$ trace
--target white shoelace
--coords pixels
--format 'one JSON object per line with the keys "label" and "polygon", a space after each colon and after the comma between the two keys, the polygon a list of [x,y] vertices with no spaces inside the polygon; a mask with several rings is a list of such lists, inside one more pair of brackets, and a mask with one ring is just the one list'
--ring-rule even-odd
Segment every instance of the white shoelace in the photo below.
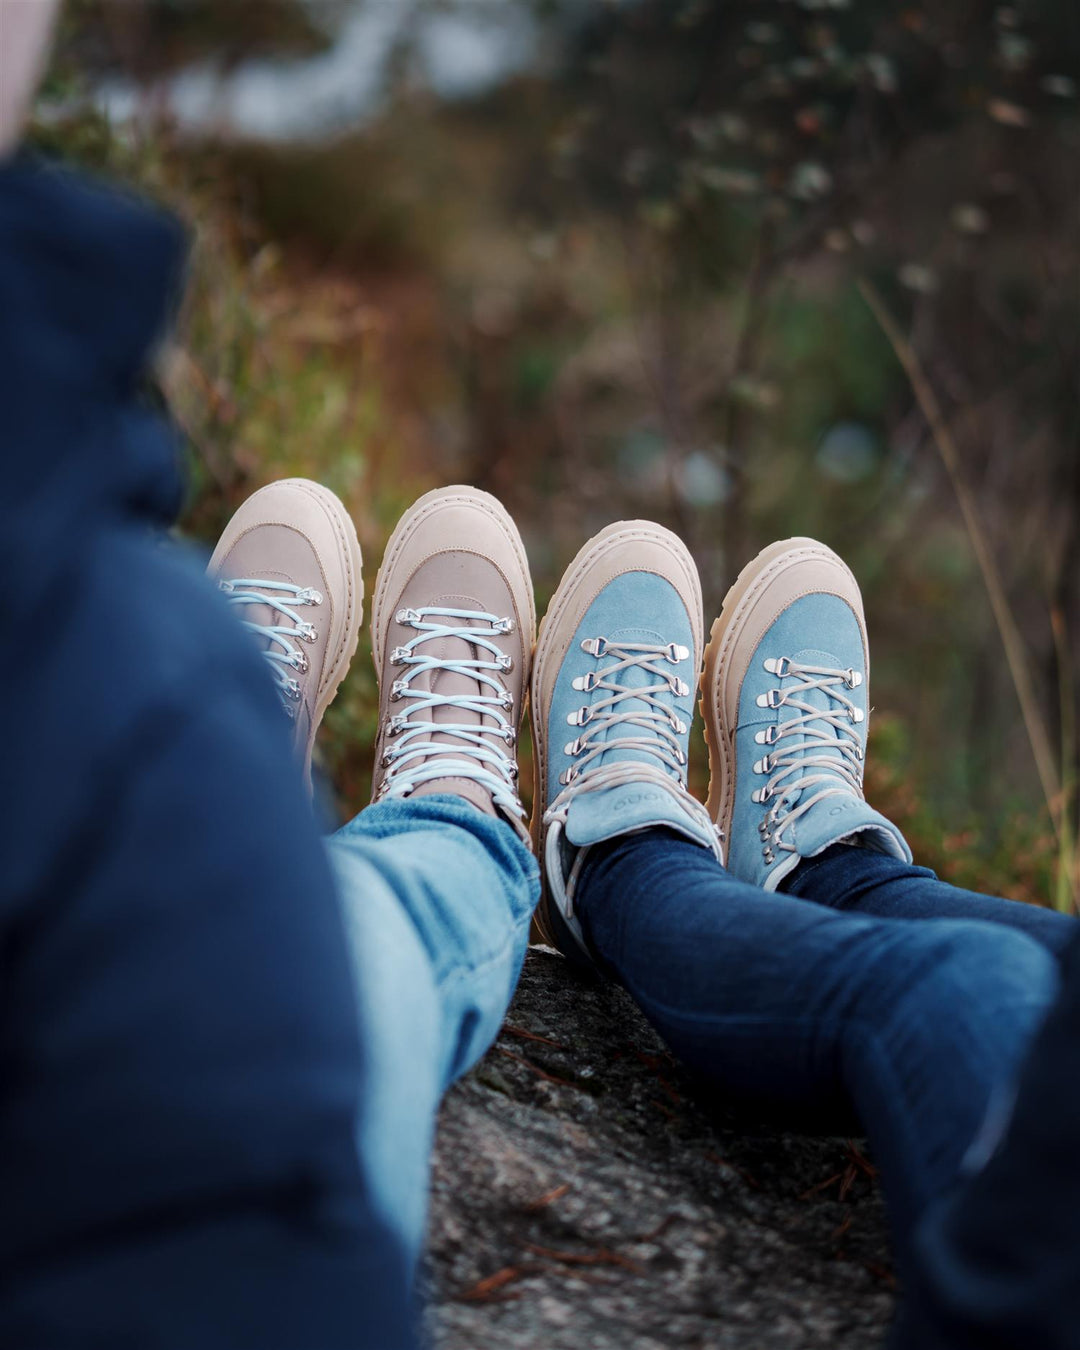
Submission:
{"label": "white shoelace", "polygon": [[[603,689],[606,696],[583,706],[568,718],[569,724],[589,728],[564,748],[576,760],[560,777],[560,784],[570,785],[588,771],[589,763],[611,750],[624,749],[654,756],[661,764],[679,776],[687,761],[677,738],[687,731],[687,725],[663,700],[662,695],[689,696],[688,683],[659,664],[678,665],[690,658],[689,648],[675,644],[612,643],[601,637],[582,640],[581,647],[599,660],[610,655],[614,664],[573,679],[573,688],[588,693]],[[614,678],[635,667],[658,680],[656,684],[632,687]],[[617,726],[646,733],[606,739],[608,733]],[[646,703],[645,708],[621,712],[619,705],[630,698]]]}
{"label": "white shoelace", "polygon": [[284,708],[289,718],[295,718],[302,691],[299,681],[286,673],[290,668],[305,674],[309,668],[308,658],[301,647],[290,640],[295,638],[310,643],[317,639],[317,630],[296,612],[296,607],[322,605],[324,596],[317,590],[287,583],[244,578],[218,580],[218,588],[229,597],[229,603],[236,606],[259,605],[268,607],[291,623],[291,628],[284,624],[264,625],[241,619],[242,627],[268,642],[263,654],[271,669]]}
{"label": "white shoelace", "polygon": [[[759,824],[766,864],[774,863],[777,851],[796,852],[795,845],[781,837],[785,829],[828,796],[863,796],[863,747],[860,733],[854,728],[864,720],[864,713],[842,690],[858,688],[864,677],[852,668],[845,670],[796,663],[787,657],[765,659],[764,666],[769,673],[794,682],[785,689],[771,689],[757,698],[757,706],[773,708],[786,707],[796,710],[797,715],[755,733],[757,743],[782,748],[772,749],[752,766],[755,773],[768,775],[765,786],[752,792],[752,800],[761,804],[777,799]],[[824,692],[831,706],[823,708],[805,700],[814,690]],[[781,745],[785,737],[801,736],[799,744]],[[803,794],[810,789],[818,789],[804,798]]]}
{"label": "white shoelace", "polygon": [[[587,693],[602,689],[604,696],[568,715],[570,725],[588,728],[564,748],[576,760],[558,778],[563,787],[546,812],[548,875],[556,891],[563,872],[558,862],[559,843],[573,800],[581,794],[632,784],[655,785],[672,795],[691,818],[700,822],[707,837],[720,837],[706,808],[690,794],[683,779],[687,760],[678,739],[689,729],[681,717],[664,700],[665,696],[687,697],[691,687],[670,668],[690,660],[690,649],[678,644],[613,643],[603,637],[583,639],[581,647],[599,660],[610,656],[612,664],[575,678],[572,687]],[[555,897],[567,915],[571,915],[574,884],[585,852],[579,852],[561,895]],[[625,684],[626,672],[636,668],[655,678],[656,684],[633,686]],[[604,765],[597,761],[612,750],[630,750],[635,757]],[[642,701],[647,707],[625,710],[619,706],[628,700]]]}
{"label": "white shoelace", "polygon": [[[524,820],[525,813],[517,791],[515,701],[499,677],[512,669],[512,658],[502,652],[494,639],[513,632],[514,620],[472,610],[431,606],[398,611],[396,622],[417,630],[417,636],[390,652],[390,665],[407,668],[407,673],[391,684],[390,702],[409,701],[408,711],[388,717],[385,726],[385,748],[381,764],[387,771],[379,790],[379,797],[405,797],[421,784],[449,777],[470,779],[489,791],[497,807],[513,818]],[[418,674],[453,673],[477,682],[488,693],[442,694],[411,687]],[[492,657],[444,659],[422,651],[423,644],[446,639],[460,639]],[[458,722],[426,720],[421,715],[437,708],[452,708],[469,715],[471,720]],[[435,740],[436,735],[454,737],[453,742]]]}

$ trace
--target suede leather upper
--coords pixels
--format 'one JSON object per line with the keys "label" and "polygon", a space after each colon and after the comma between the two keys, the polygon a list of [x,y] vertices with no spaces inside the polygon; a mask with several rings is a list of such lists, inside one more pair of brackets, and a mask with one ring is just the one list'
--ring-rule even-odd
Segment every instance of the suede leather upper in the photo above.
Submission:
{"label": "suede leather upper", "polygon": [[[516,774],[515,746],[527,688],[535,624],[531,579],[524,549],[515,526],[496,499],[473,488],[453,486],[425,493],[402,518],[388,542],[373,600],[372,639],[380,693],[380,716],[373,784],[375,794],[392,789],[395,757],[410,752],[412,725],[472,725],[497,753],[503,752]],[[463,636],[437,636],[421,642],[414,655],[424,658],[425,668],[415,670],[394,662],[394,653],[419,637],[410,614],[433,608],[454,610],[467,617],[443,618],[450,626],[491,632],[485,614],[510,623],[493,641],[509,665],[505,671],[488,672],[510,703],[498,713],[508,724],[509,744],[491,735],[500,719],[491,712],[467,712],[460,703],[441,703],[437,700],[495,697],[495,689],[453,663],[493,660],[494,653]],[[447,766],[447,774],[422,783],[410,792],[454,792],[486,812],[495,810],[488,784],[452,770],[482,762],[469,758],[469,741],[451,730],[434,730],[423,735],[423,744],[441,748],[407,762],[423,776],[428,766]],[[395,694],[395,680],[406,679],[411,694],[432,695],[435,706]],[[518,800],[511,823],[524,834],[524,814]]]}
{"label": "suede leather upper", "polygon": [[[795,853],[781,852],[770,862],[768,842],[759,829],[770,809],[789,810],[822,786],[793,791],[786,804],[755,801],[752,795],[768,783],[769,773],[754,771],[768,757],[770,746],[756,737],[801,715],[783,700],[777,707],[760,706],[772,691],[796,693],[802,702],[825,713],[838,707],[825,690],[800,691],[797,678],[767,671],[765,662],[786,657],[798,664],[857,672],[863,678],[857,686],[843,691],[862,717],[851,724],[865,753],[869,714],[867,649],[863,624],[847,595],[798,587],[798,559],[783,585],[783,606],[752,649],[745,647],[728,679],[726,688],[738,687],[738,719],[734,734],[733,801],[727,853],[729,870],[744,880],[773,889],[801,858],[813,856],[845,836],[860,835],[862,843],[910,860],[910,852],[896,828],[853,791],[839,773],[833,776],[844,793],[830,795],[790,823],[783,832]],[[824,729],[838,748],[830,750],[815,742],[812,753],[826,761],[844,762],[835,728],[823,721],[811,724]],[[807,735],[790,731],[780,744],[788,754],[808,745]],[[812,772],[829,776],[830,771],[819,763]],[[768,603],[767,590],[759,604]]]}
{"label": "suede leather upper", "polygon": [[[347,669],[357,643],[363,599],[360,552],[354,526],[342,502],[325,487],[305,479],[280,479],[249,496],[227,524],[207,568],[216,579],[279,582],[317,592],[310,603],[299,603],[286,593],[277,597],[296,612],[314,636],[285,639],[307,660],[307,670],[280,667],[299,687],[299,697],[287,707],[293,719],[294,737],[305,771],[309,773],[315,735],[322,717]],[[264,627],[295,627],[281,612],[266,604],[233,605],[240,619]],[[268,639],[252,633],[252,639],[265,649],[272,646]]]}
{"label": "suede leather upper", "polygon": [[[538,787],[534,809],[534,828],[547,884],[538,922],[542,932],[576,955],[586,950],[573,910],[568,867],[573,853],[620,834],[653,826],[667,826],[719,855],[718,840],[705,812],[685,793],[686,766],[702,640],[700,588],[693,563],[678,537],[647,521],[610,526],[581,550],[554,595],[538,642],[532,704]],[[635,646],[671,651],[641,653],[634,659]],[[649,698],[633,696],[636,689],[649,692]]]}
{"label": "suede leather upper", "polygon": [[[601,691],[585,692],[572,688],[574,678],[594,673],[610,662],[610,657],[595,657],[580,648],[582,639],[604,637],[613,642],[680,644],[688,648],[690,656],[670,666],[671,676],[681,678],[688,691],[680,697],[673,692],[659,696],[685,724],[687,729],[680,737],[684,754],[688,749],[689,729],[693,719],[696,669],[693,664],[694,634],[684,601],[669,581],[649,571],[627,571],[607,584],[585,612],[577,626],[559,669],[546,718],[548,732],[546,772],[547,800],[552,802],[561,790],[559,776],[575,761],[564,749],[580,732],[567,721],[568,714],[594,703],[605,694]],[[635,758],[631,749],[607,750],[596,762],[601,765]],[[627,685],[641,687],[655,682],[641,669],[631,669],[626,676]],[[645,706],[641,700],[631,699],[619,705],[626,713],[642,710]]]}

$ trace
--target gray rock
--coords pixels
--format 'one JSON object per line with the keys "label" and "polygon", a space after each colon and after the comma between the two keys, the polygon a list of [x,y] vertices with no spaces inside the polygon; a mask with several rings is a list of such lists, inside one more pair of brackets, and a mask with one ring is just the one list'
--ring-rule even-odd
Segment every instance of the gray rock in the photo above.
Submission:
{"label": "gray rock", "polygon": [[859,1142],[763,1131],[715,1101],[705,1101],[624,992],[612,985],[583,982],[559,956],[533,948],[505,1026],[490,1054],[449,1094],[442,1113],[433,1170],[433,1202],[427,1274],[430,1337],[439,1350],[642,1350],[869,1350],[882,1344],[894,1300],[881,1193]]}

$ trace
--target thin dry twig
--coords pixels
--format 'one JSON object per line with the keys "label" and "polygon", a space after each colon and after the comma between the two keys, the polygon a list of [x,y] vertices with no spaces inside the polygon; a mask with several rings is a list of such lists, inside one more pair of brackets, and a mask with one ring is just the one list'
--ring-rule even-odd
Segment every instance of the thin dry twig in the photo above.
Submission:
{"label": "thin dry twig", "polygon": [[754,1176],[747,1170],[731,1162],[713,1151],[709,1151],[704,1154],[706,1160],[732,1171],[752,1189],[761,1190],[760,1184]]}
{"label": "thin dry twig", "polygon": [[1064,614],[1056,605],[1051,612],[1051,624],[1054,637],[1060,699],[1059,722],[1061,731],[1062,797],[1061,817],[1062,827],[1059,848],[1059,863],[1054,906],[1061,911],[1080,907],[1080,856],[1077,851],[1077,826],[1072,812],[1077,790],[1076,738],[1076,704],[1070,647]]}
{"label": "thin dry twig", "polygon": [[843,1181],[845,1174],[844,1172],[839,1172],[834,1174],[822,1181],[812,1186],[798,1196],[800,1201],[806,1201],[837,1183]]}
{"label": "thin dry twig", "polygon": [[490,1275],[481,1279],[469,1288],[458,1295],[459,1301],[470,1302],[483,1302],[506,1301],[520,1297],[520,1291],[502,1293],[506,1286],[532,1272],[535,1267],[531,1265],[516,1265],[504,1267]]}
{"label": "thin dry twig", "polygon": [[843,1173],[838,1193],[838,1199],[842,1201],[846,1200],[853,1186],[859,1175],[860,1170],[854,1162],[850,1162]]}
{"label": "thin dry twig", "polygon": [[853,1164],[868,1177],[872,1179],[876,1177],[878,1169],[868,1160],[858,1147],[854,1140],[846,1140],[845,1154],[850,1164]]}
{"label": "thin dry twig", "polygon": [[871,1262],[863,1262],[864,1268],[875,1278],[892,1290],[897,1289],[897,1282],[895,1274],[887,1267],[879,1263]]}
{"label": "thin dry twig", "polygon": [[552,1039],[509,1024],[504,1023],[500,1034],[507,1034],[539,1043],[545,1044],[565,1052],[567,1047]]}
{"label": "thin dry twig", "polygon": [[580,1253],[557,1250],[526,1242],[526,1249],[534,1254],[565,1265],[584,1266],[606,1265],[622,1267],[638,1274],[642,1273],[642,1268],[638,1263],[618,1252],[605,1248],[600,1248],[593,1252]]}
{"label": "thin dry twig", "polygon": [[993,554],[989,548],[973,497],[963,477],[957,446],[936,394],[917,355],[875,287],[864,278],[859,280],[859,289],[903,367],[955,491],[963,520],[985,585],[1018,700],[1055,836],[1060,845],[1063,831],[1060,785],[1049,734],[1037,700],[1022,637],[1014,619]]}
{"label": "thin dry twig", "polygon": [[565,1087],[576,1088],[576,1084],[569,1080],[549,1073],[525,1057],[517,1054],[502,1046],[496,1045],[495,1050],[528,1068],[540,1078]]}
{"label": "thin dry twig", "polygon": [[538,1212],[546,1208],[570,1191],[570,1183],[564,1183],[553,1188],[525,1206],[526,1211],[532,1213]]}
{"label": "thin dry twig", "polygon": [[632,1239],[635,1242],[653,1242],[670,1228],[681,1217],[673,1213],[665,1216],[652,1228],[641,1234],[634,1235]]}

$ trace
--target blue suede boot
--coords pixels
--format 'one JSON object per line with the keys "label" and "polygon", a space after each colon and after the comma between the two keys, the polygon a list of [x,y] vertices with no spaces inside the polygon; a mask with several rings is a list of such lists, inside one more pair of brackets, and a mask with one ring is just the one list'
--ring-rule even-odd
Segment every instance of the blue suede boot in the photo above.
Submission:
{"label": "blue suede boot", "polygon": [[705,808],[690,795],[686,786],[687,749],[703,641],[702,602],[696,567],[681,540],[661,526],[641,521],[610,525],[584,547],[567,570],[540,628],[531,689],[536,774],[533,828],[544,884],[537,922],[540,936],[573,957],[589,956],[574,908],[574,889],[589,847],[623,834],[663,825],[722,857],[718,834]]}
{"label": "blue suede boot", "polygon": [[744,881],[774,890],[800,862],[839,842],[874,849],[910,862],[911,853],[898,828],[867,804],[863,795],[863,770],[867,736],[869,653],[861,595],[851,572],[834,552],[811,539],[795,538],[769,546],[739,574],[712,629],[702,684],[702,704],[711,769],[708,809],[727,839],[728,870]]}

